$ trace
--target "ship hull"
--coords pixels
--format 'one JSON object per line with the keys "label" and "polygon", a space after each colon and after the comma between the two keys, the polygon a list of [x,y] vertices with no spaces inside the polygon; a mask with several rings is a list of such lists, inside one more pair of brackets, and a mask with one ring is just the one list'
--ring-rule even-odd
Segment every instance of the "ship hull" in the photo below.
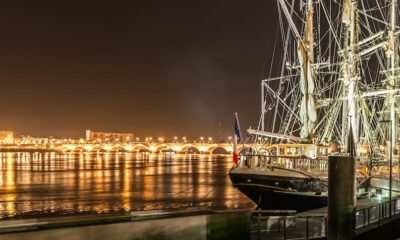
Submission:
{"label": "ship hull", "polygon": [[303,211],[320,208],[327,206],[327,199],[326,186],[323,182],[292,171],[274,174],[267,171],[263,174],[257,173],[253,174],[249,172],[245,173],[231,170],[229,174],[233,186],[246,195],[254,202],[258,205],[258,208],[263,209],[290,210]]}

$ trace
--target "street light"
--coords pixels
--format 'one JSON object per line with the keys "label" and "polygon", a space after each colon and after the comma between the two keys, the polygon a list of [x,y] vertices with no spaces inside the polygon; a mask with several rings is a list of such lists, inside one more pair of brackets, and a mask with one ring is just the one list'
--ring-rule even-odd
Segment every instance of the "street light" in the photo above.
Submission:
{"label": "street light", "polygon": [[203,142],[204,141],[204,137],[200,137],[200,141]]}

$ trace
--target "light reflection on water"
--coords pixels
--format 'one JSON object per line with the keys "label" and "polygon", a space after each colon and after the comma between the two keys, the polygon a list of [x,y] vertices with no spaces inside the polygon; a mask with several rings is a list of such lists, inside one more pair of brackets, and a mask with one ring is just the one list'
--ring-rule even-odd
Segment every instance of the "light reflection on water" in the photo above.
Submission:
{"label": "light reflection on water", "polygon": [[195,206],[209,207],[216,209],[250,208],[255,206],[245,196],[231,186],[231,182],[226,174],[231,166],[230,156],[205,155],[176,155],[171,158],[161,154],[148,155],[127,153],[111,154],[101,154],[79,153],[75,154],[47,153],[0,153],[0,218],[24,218],[42,216],[87,213],[102,213],[141,210],[176,208]]}

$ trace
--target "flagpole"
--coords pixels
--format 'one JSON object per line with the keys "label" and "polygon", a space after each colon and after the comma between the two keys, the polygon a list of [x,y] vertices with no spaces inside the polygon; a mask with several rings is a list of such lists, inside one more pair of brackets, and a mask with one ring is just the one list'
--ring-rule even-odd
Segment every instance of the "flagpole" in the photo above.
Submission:
{"label": "flagpole", "polygon": [[233,155],[233,161],[237,166],[239,162],[239,160],[238,143],[240,143],[241,139],[240,127],[237,113],[235,111],[235,120],[234,137]]}

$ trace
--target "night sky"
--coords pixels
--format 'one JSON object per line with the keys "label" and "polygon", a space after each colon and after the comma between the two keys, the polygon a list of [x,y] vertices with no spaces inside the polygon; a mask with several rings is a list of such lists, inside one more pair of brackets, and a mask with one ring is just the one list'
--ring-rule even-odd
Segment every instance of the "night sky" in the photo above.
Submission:
{"label": "night sky", "polygon": [[233,113],[238,111],[243,133],[250,125],[256,126],[259,120],[260,92],[260,81],[268,74],[278,23],[276,0],[228,0],[180,1],[176,0],[150,1],[87,1],[83,0],[21,1],[0,1],[0,52],[1,106],[0,129],[12,129],[18,134],[30,134],[34,136],[83,137],[85,129],[132,132],[141,137],[173,136],[225,138],[233,132]]}

